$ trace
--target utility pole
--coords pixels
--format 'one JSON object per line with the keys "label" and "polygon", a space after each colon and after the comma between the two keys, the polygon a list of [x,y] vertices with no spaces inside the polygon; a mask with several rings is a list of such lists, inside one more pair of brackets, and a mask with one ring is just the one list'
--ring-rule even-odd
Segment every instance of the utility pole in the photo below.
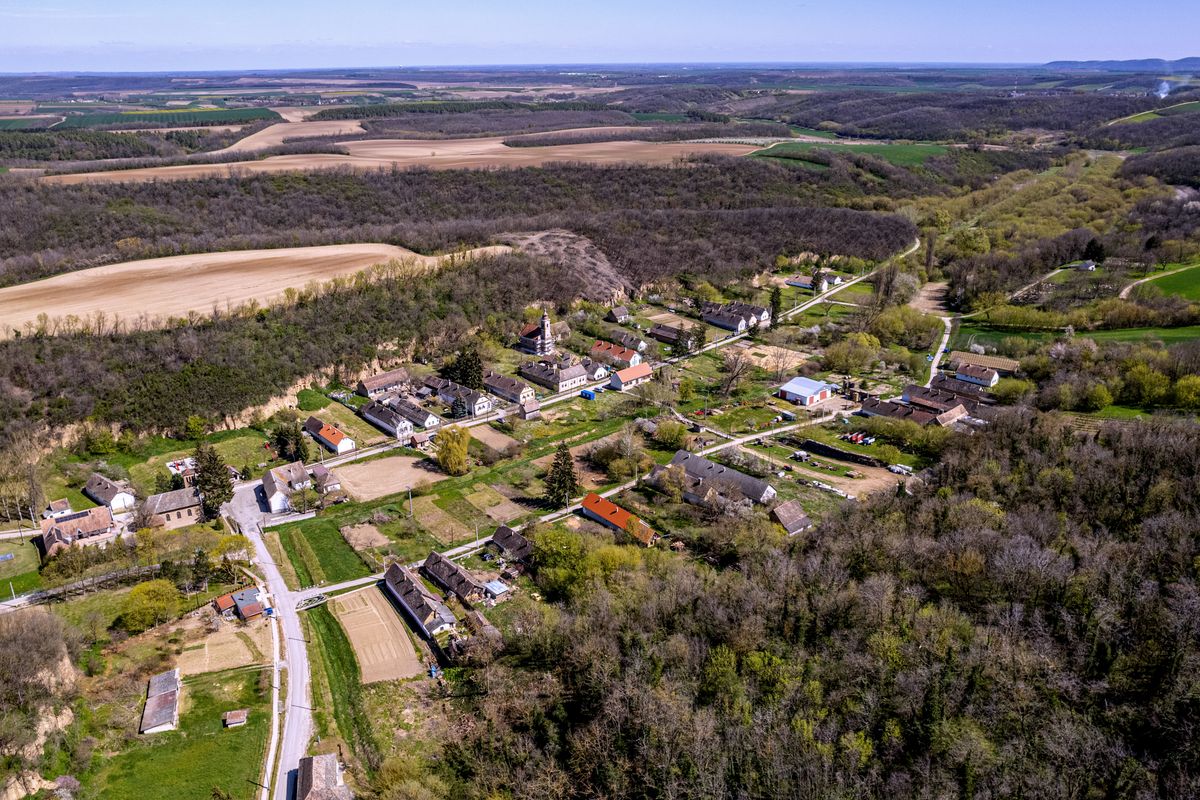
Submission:
{"label": "utility pole", "polygon": [[411,486],[408,490],[409,519],[413,516],[413,504]]}

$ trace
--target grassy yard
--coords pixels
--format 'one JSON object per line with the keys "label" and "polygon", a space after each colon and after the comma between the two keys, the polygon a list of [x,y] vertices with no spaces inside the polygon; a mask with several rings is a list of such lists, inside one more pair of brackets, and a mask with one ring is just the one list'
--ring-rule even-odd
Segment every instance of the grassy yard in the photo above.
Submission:
{"label": "grassy yard", "polygon": [[337,517],[319,517],[310,520],[279,527],[277,531],[277,536],[295,571],[300,585],[305,586],[340,582],[368,575],[372,572],[340,534]]}
{"label": "grassy yard", "polygon": [[[334,401],[314,414],[321,419],[335,426],[352,438],[360,449],[370,445],[385,441],[389,437],[377,428],[361,418],[345,406]],[[315,443],[313,447],[322,447]]]}
{"label": "grassy yard", "polygon": [[[262,670],[232,670],[198,676],[184,682],[179,730],[131,739],[129,747],[111,758],[102,759],[99,771],[86,783],[96,796],[111,800],[142,800],[153,797],[169,797],[173,800],[210,800],[219,788],[238,800],[256,798],[260,791],[258,786],[270,724],[270,693],[269,674]],[[240,708],[251,710],[245,726],[229,729],[222,728],[221,713]]]}
{"label": "grassy yard", "polygon": [[861,145],[830,143],[830,144],[807,142],[781,142],[755,152],[753,155],[761,157],[803,158],[804,155],[820,150],[838,153],[856,153],[875,156],[901,167],[911,167],[920,165],[930,158],[947,153],[947,147],[935,144],[889,144],[885,143]]}
{"label": "grassy yard", "polygon": [[41,578],[38,572],[40,557],[37,547],[31,542],[18,539],[0,540],[0,556],[11,554],[14,557],[10,560],[0,561],[0,597],[8,598],[13,594],[19,595],[33,590],[41,586]]}
{"label": "grassy yard", "polygon": [[[314,651],[319,654],[322,686],[327,686],[330,696],[333,721],[341,738],[349,744],[360,760],[369,760],[366,756],[369,751],[379,751],[364,707],[363,692],[357,660],[343,629],[327,606],[319,606],[304,614]],[[327,733],[330,729],[328,711],[325,711],[319,724]]]}
{"label": "grassy yard", "polygon": [[1200,301],[1200,265],[1196,265],[1189,268],[1148,281],[1147,283],[1162,290],[1164,294],[1179,296],[1192,301]]}
{"label": "grassy yard", "polygon": [[[149,455],[140,457],[130,456],[118,456],[109,459],[125,466],[134,485],[148,493],[152,493],[156,476],[165,471],[167,462],[191,456],[196,450],[193,444],[167,439],[153,439],[148,443]],[[263,448],[268,438],[262,433],[252,429],[239,429],[232,431],[223,431],[211,435],[205,440],[212,444],[225,463],[238,469],[247,464],[253,467],[264,462],[272,465],[276,462],[272,452]]]}

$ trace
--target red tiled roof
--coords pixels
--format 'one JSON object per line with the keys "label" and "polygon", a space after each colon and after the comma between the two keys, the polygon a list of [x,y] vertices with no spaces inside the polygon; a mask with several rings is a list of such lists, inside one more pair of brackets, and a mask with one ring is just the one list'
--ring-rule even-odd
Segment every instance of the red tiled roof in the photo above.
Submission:
{"label": "red tiled roof", "polygon": [[591,353],[595,356],[608,356],[616,360],[628,362],[637,355],[636,351],[629,349],[617,344],[601,340],[597,340],[591,349]]}
{"label": "red tiled roof", "polygon": [[225,611],[234,608],[235,604],[231,594],[228,594],[217,597],[215,600],[216,607],[221,611]]}
{"label": "red tiled roof", "polygon": [[635,515],[594,493],[589,493],[582,502],[582,508],[590,512],[610,526],[622,531],[629,532],[645,545],[649,546],[653,540],[653,530]]}

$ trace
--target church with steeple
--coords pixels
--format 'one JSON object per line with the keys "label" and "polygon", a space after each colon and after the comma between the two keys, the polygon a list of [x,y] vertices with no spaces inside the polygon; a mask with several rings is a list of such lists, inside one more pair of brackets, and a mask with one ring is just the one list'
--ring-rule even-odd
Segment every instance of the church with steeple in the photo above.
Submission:
{"label": "church with steeple", "polygon": [[544,357],[555,355],[557,341],[570,336],[570,330],[565,322],[552,323],[547,310],[543,310],[540,321],[528,324],[520,333],[517,349],[535,356]]}

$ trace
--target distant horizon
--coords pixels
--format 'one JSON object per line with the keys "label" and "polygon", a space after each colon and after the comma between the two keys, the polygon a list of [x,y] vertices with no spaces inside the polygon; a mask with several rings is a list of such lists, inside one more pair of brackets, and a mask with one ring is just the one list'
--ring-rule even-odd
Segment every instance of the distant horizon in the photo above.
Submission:
{"label": "distant horizon", "polygon": [[131,70],[78,69],[0,70],[2,76],[71,75],[97,76],[154,76],[184,74],[191,75],[221,75],[255,73],[272,74],[342,72],[357,70],[398,71],[508,70],[567,69],[701,68],[762,69],[896,69],[1041,69],[1057,62],[1090,63],[1109,63],[1151,61],[1174,62],[1200,58],[1200,56],[1184,56],[1177,58],[1147,56],[1130,58],[1094,58],[1082,59],[1058,58],[1045,61],[1018,62],[954,61],[652,61],[564,62],[508,62],[440,64],[351,64],[324,66],[264,67],[245,66],[204,69],[165,69],[150,68]]}
{"label": "distant horizon", "polygon": [[1154,8],[1155,25],[1113,24],[1128,17],[1128,6],[1116,0],[1048,0],[1031,13],[997,4],[955,0],[913,0],[905,5],[886,0],[858,0],[853,4],[828,4],[805,0],[763,0],[751,7],[733,8],[716,0],[610,0],[603,4],[564,4],[550,0],[512,0],[505,4],[468,0],[453,4],[396,3],[385,0],[352,0],[334,8],[317,0],[208,0],[200,6],[133,0],[0,0],[0,71],[10,74],[71,73],[153,73],[344,68],[345,63],[416,65],[424,67],[605,64],[712,64],[749,63],[910,65],[915,64],[1040,65],[1052,60],[1133,59],[1148,51],[1163,53],[1193,51],[1200,12],[1193,0],[1161,0]]}

